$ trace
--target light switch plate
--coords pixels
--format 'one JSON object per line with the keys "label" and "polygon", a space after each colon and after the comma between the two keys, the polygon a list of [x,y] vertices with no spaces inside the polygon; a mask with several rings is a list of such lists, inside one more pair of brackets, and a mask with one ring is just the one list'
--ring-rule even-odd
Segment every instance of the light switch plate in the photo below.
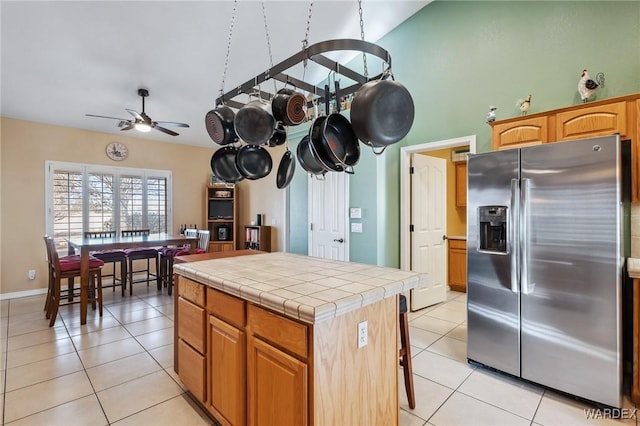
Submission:
{"label": "light switch plate", "polygon": [[354,219],[359,218],[363,217],[362,216],[361,208],[353,207],[355,208],[350,208],[350,218]]}
{"label": "light switch plate", "polygon": [[351,223],[351,232],[354,233],[362,233],[362,223]]}

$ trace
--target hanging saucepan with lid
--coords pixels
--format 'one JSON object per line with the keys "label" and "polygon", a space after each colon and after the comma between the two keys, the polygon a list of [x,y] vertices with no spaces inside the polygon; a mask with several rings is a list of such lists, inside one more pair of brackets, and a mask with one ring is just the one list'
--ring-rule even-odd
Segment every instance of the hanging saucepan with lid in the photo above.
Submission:
{"label": "hanging saucepan with lid", "polygon": [[293,126],[304,122],[306,116],[306,112],[305,108],[306,104],[306,99],[302,94],[286,87],[277,91],[272,100],[272,109],[274,118],[278,121],[288,126]]}
{"label": "hanging saucepan with lid", "polygon": [[235,159],[235,164],[238,170],[243,177],[252,180],[260,179],[267,176],[271,172],[272,166],[272,160],[268,151],[260,145],[246,145],[240,148]]}
{"label": "hanging saucepan with lid", "polygon": [[228,183],[236,183],[242,180],[244,177],[236,167],[236,158],[238,151],[236,147],[232,145],[228,145],[216,150],[212,156],[210,162],[212,172],[214,176]]}
{"label": "hanging saucepan with lid", "polygon": [[367,82],[358,89],[352,102],[350,116],[353,129],[358,138],[364,143],[374,148],[384,148],[375,154],[381,154],[387,146],[396,143],[406,136],[412,126],[415,112],[412,98],[408,90],[401,83],[394,81],[392,73],[386,72],[381,79]]}
{"label": "hanging saucepan with lid", "polygon": [[231,108],[225,105],[221,105],[208,112],[205,117],[205,126],[209,135],[214,142],[221,145],[225,145],[237,142],[238,138],[234,126],[235,113]]}
{"label": "hanging saucepan with lid", "polygon": [[235,116],[234,124],[237,135],[247,144],[260,145],[266,144],[272,136],[276,127],[276,121],[272,114],[272,108],[270,103],[261,99],[251,101],[239,109]]}

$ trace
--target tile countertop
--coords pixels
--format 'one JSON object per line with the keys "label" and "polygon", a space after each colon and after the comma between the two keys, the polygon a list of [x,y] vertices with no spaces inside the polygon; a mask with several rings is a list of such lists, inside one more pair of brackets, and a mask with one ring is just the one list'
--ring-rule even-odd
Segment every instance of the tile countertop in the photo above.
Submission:
{"label": "tile countertop", "polygon": [[640,259],[638,258],[627,258],[627,271],[628,275],[632,278],[640,278]]}
{"label": "tile countertop", "polygon": [[310,324],[314,324],[393,296],[426,283],[428,278],[427,274],[357,263],[331,260],[288,253],[277,252],[250,256],[243,256],[178,264],[174,266],[174,272],[219,290]]}

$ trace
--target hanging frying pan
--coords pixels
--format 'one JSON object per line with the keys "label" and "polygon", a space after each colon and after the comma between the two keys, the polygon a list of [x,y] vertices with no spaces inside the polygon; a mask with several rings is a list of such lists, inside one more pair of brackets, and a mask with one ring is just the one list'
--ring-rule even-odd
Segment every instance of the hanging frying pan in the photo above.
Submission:
{"label": "hanging frying pan", "polygon": [[282,189],[289,185],[291,181],[295,171],[295,161],[293,160],[293,156],[290,150],[287,149],[282,158],[279,165],[276,178],[277,189]]}
{"label": "hanging frying pan", "polygon": [[314,156],[310,149],[309,136],[307,135],[302,138],[302,139],[298,145],[297,150],[297,158],[300,164],[304,170],[312,175],[324,175],[327,171],[323,164],[318,161]]}
{"label": "hanging frying pan", "polygon": [[234,122],[235,114],[233,110],[227,106],[223,105],[208,112],[205,117],[205,126],[209,135],[214,142],[221,145],[225,145],[237,142],[238,138],[234,126]]}
{"label": "hanging frying pan", "polygon": [[228,183],[235,183],[241,181],[244,177],[239,171],[236,166],[236,158],[238,151],[235,146],[226,146],[215,151],[210,160],[211,168],[213,175],[222,180]]}
{"label": "hanging frying pan", "polygon": [[241,175],[248,179],[253,180],[259,179],[265,177],[271,172],[272,166],[272,160],[268,151],[264,148],[258,145],[246,145],[239,150],[235,159],[236,166]]}

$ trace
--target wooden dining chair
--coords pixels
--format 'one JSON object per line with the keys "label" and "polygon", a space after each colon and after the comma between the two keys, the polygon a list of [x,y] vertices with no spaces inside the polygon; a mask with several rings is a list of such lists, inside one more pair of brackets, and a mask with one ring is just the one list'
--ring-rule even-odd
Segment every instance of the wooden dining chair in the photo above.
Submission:
{"label": "wooden dining chair", "polygon": [[[157,248],[149,247],[137,247],[133,248],[125,249],[127,257],[128,280],[129,284],[130,295],[133,294],[133,283],[146,282],[148,286],[152,278],[156,278],[158,291],[162,289],[161,284],[160,266],[159,257],[159,252]],[[137,236],[149,236],[149,229],[139,229],[137,230],[122,230],[120,234],[124,237]],[[134,270],[134,262],[137,260],[146,260],[146,268]],[[145,273],[147,277],[134,280],[134,274]],[[155,271],[151,273],[151,260],[155,259]]]}
{"label": "wooden dining chair", "polygon": [[[46,245],[48,262],[49,276],[47,299],[45,303],[46,318],[50,320],[49,327],[54,326],[60,306],[72,304],[81,303],[80,293],[74,294],[74,288],[73,279],[77,277],[80,278],[80,255],[71,255],[60,257],[52,237],[45,235],[44,240]],[[90,255],[89,260],[89,285],[87,299],[95,310],[96,306],[96,301],[99,311],[99,315],[103,316],[102,279],[101,270],[105,262]],[[62,291],[62,280],[68,279],[68,286],[66,291]],[[79,292],[84,291],[80,287]]]}
{"label": "wooden dining chair", "polygon": [[[164,287],[167,287],[168,294],[172,295],[173,279],[173,270],[174,258],[177,256],[181,256],[190,254],[190,245],[183,245],[185,246],[173,247],[166,247],[160,250],[160,262],[162,282]],[[206,245],[208,248],[209,230],[184,229],[184,236],[193,238],[198,237],[198,246],[195,251],[195,253],[203,253],[207,251],[201,248],[200,245],[204,245],[204,239],[206,233]]]}
{"label": "wooden dining chair", "polygon": [[[91,255],[101,260],[107,264],[111,264],[112,268],[112,273],[102,275],[103,283],[105,282],[104,278],[112,278],[111,284],[105,284],[104,287],[112,287],[114,292],[116,286],[120,285],[122,297],[124,296],[126,287],[128,263],[127,255],[124,249],[109,249],[89,252]],[[115,231],[88,231],[84,233],[84,238],[113,238],[117,235]],[[120,275],[118,279],[116,272],[118,262],[120,265]]]}

